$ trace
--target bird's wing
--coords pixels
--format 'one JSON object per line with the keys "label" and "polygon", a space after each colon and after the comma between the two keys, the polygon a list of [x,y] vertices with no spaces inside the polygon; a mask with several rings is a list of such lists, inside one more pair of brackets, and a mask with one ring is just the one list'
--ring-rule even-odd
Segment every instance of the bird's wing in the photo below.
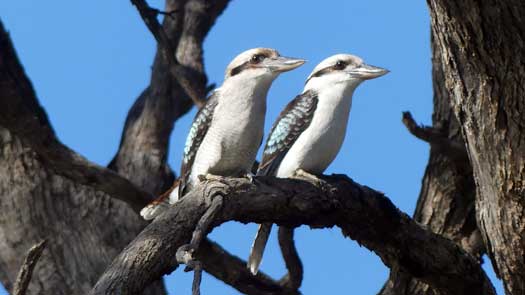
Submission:
{"label": "bird's wing", "polygon": [[317,106],[318,97],[316,92],[309,90],[294,98],[281,113],[272,128],[264,149],[263,157],[258,170],[257,175],[275,175],[281,162],[288,151],[300,135],[310,124]]}
{"label": "bird's wing", "polygon": [[192,168],[197,152],[211,124],[213,116],[214,110],[218,102],[218,93],[216,89],[208,99],[205,104],[197,113],[194,119],[187,137],[184,150],[181,170],[179,191],[179,199],[186,193],[185,190]]}

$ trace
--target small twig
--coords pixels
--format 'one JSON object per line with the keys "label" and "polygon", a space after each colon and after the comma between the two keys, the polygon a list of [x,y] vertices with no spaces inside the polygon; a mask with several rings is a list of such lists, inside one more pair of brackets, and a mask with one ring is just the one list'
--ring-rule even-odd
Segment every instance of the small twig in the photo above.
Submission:
{"label": "small twig", "polygon": [[202,277],[202,266],[201,262],[197,261],[195,261],[194,264],[194,277],[192,285],[192,295],[200,295],[200,285]]}
{"label": "small twig", "polygon": [[278,232],[278,239],[284,261],[288,270],[288,274],[283,277],[280,281],[281,286],[295,290],[299,289],[302,283],[303,277],[303,266],[294,243],[294,229],[284,226],[280,226]]}
{"label": "small twig", "polygon": [[192,286],[192,295],[200,295],[200,284],[202,276],[202,267],[201,262],[194,259],[194,254],[198,249],[201,243],[209,231],[216,215],[221,209],[223,202],[223,197],[221,194],[212,196],[212,201],[210,206],[202,216],[193,232],[190,244],[183,245],[177,250],[176,257],[177,261],[186,265],[185,271],[194,270],[194,278]]}
{"label": "small twig", "polygon": [[448,138],[446,134],[441,130],[437,128],[422,125],[418,125],[413,118],[410,112],[407,111],[402,113],[402,121],[403,123],[411,134],[420,139],[443,151],[447,155],[455,159],[463,161],[468,161],[468,157],[467,152],[465,147],[458,143]]}
{"label": "small twig", "polygon": [[[130,0],[137,9],[141,17],[148,28],[153,35],[162,50],[163,54],[167,61],[171,74],[199,109],[204,103],[201,97],[205,95],[199,93],[191,87],[190,82],[185,76],[184,72],[185,70],[175,57],[175,51],[172,43],[157,18],[157,14],[163,14],[159,10],[150,7],[145,0]],[[176,11],[170,12],[171,13],[177,12]]]}
{"label": "small twig", "polygon": [[169,17],[173,19],[174,17],[172,16],[178,12],[178,9],[176,9],[169,11],[162,11],[158,9],[150,7],[151,11],[155,12],[158,15],[164,15]]}
{"label": "small twig", "polygon": [[26,292],[30,282],[32,275],[34,269],[45,248],[46,244],[46,239],[41,241],[30,248],[17,276],[14,287],[13,292],[14,295],[24,295]]}

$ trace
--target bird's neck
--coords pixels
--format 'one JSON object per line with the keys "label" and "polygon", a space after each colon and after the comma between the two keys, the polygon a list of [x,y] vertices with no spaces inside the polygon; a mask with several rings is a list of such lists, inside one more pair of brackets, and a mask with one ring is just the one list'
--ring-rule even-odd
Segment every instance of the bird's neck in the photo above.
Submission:
{"label": "bird's neck", "polygon": [[335,83],[328,85],[319,85],[308,83],[305,87],[304,92],[311,90],[315,91],[318,95],[319,99],[318,104],[321,105],[333,106],[335,108],[343,107],[344,111],[349,111],[351,104],[352,98],[354,91],[358,85],[358,83]]}
{"label": "bird's neck", "polygon": [[266,97],[273,80],[271,77],[245,77],[241,76],[239,77],[232,77],[224,82],[221,88],[221,97],[225,103],[238,104],[247,107],[254,106],[258,108],[263,108],[264,111],[266,107]]}

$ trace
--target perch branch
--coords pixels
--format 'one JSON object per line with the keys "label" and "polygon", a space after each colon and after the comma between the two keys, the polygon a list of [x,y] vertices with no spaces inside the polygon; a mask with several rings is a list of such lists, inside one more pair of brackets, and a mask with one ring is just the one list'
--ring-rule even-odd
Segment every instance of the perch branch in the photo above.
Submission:
{"label": "perch branch", "polygon": [[174,250],[188,242],[196,225],[211,204],[210,187],[224,191],[223,205],[213,224],[217,226],[231,220],[261,223],[270,222],[290,227],[295,227],[304,224],[316,228],[339,226],[344,236],[349,236],[377,254],[388,267],[401,270],[436,288],[452,294],[463,294],[468,293],[494,295],[494,288],[475,259],[451,241],[429,231],[420,226],[407,215],[401,212],[381,193],[356,183],[344,176],[324,177],[326,184],[322,190],[305,181],[267,177],[258,177],[254,184],[245,179],[226,179],[220,182],[208,182],[198,186],[168,211],[155,220],[132,242],[115,259],[98,281],[91,294],[112,294],[116,289],[122,294],[136,294],[156,279],[174,269],[177,265]]}

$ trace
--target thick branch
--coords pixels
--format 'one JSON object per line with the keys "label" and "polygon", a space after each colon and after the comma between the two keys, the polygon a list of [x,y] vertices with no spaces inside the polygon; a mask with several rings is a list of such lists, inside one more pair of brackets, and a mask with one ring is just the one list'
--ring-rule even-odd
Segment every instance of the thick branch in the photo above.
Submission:
{"label": "thick branch", "polygon": [[310,184],[299,180],[266,178],[256,178],[256,185],[244,179],[226,179],[221,182],[213,182],[201,185],[180,201],[169,211],[155,220],[116,258],[92,290],[92,294],[110,294],[116,290],[123,294],[133,294],[139,292],[152,281],[176,267],[175,256],[176,249],[189,241],[195,225],[208,208],[210,192],[221,188],[225,195],[221,212],[217,214],[215,226],[230,220],[261,223],[270,222],[292,227],[304,224],[317,228],[337,226],[341,228],[344,235],[349,236],[376,253],[388,267],[406,272],[439,289],[445,290],[452,294],[463,294],[470,292],[477,294],[495,294],[492,285],[477,262],[451,241],[424,229],[406,215],[398,210],[389,200],[380,193],[360,185],[345,177],[328,177],[326,188],[322,191]]}

